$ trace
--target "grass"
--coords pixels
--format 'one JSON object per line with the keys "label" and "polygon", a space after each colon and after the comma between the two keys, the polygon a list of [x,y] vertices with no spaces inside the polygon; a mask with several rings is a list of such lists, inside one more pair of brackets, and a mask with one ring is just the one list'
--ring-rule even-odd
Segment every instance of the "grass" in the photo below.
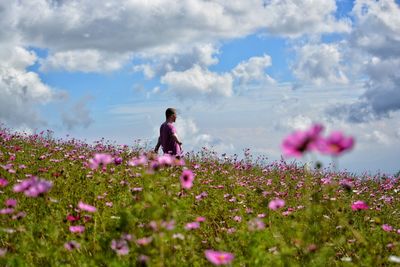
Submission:
{"label": "grass", "polygon": [[[253,161],[247,150],[245,159],[240,160],[235,157],[220,158],[214,153],[205,149],[199,152],[185,155],[185,166],[164,166],[156,170],[149,167],[157,158],[149,159],[146,165],[130,166],[129,161],[145,152],[141,147],[118,146],[104,142],[89,145],[76,140],[57,140],[41,135],[11,134],[5,129],[0,130],[0,177],[9,183],[0,187],[0,210],[6,209],[5,200],[14,199],[18,202],[11,214],[0,214],[0,266],[211,266],[204,253],[208,249],[232,253],[235,257],[230,266],[393,266],[400,253],[400,234],[396,232],[400,225],[398,192],[400,188],[398,177],[358,177],[354,175],[326,170],[308,170],[296,164],[289,164],[284,161],[265,163],[265,160]],[[28,197],[22,193],[13,191],[13,186],[32,175],[53,183],[51,190],[37,197]],[[122,164],[117,165],[113,162],[104,167],[93,170],[87,165],[96,153],[103,153],[122,158]],[[193,187],[186,190],[181,189],[180,176],[184,168],[192,170],[195,175]],[[127,244],[130,253],[120,256],[112,246],[113,240]],[[274,211],[268,208],[270,201],[277,198],[284,199],[285,206]],[[365,210],[352,211],[351,205],[358,200],[364,201],[370,207]],[[96,207],[97,211],[92,213],[77,208],[80,201]],[[206,218],[197,229],[186,229],[187,224],[195,221],[199,217]],[[86,230],[80,234],[69,232],[70,225],[82,225]],[[63,245],[73,240],[79,244],[79,248],[68,250]],[[76,221],[67,220],[68,214],[81,218]],[[393,227],[389,232],[384,230],[383,225]],[[147,238],[148,244],[142,244],[143,238]],[[132,237],[123,239],[128,234]]]}

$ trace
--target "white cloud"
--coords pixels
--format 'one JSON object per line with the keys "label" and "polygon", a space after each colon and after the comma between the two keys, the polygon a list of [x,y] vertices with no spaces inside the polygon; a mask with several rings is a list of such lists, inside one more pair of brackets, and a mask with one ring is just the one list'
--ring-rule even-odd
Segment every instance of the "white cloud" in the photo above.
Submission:
{"label": "white cloud", "polygon": [[195,67],[182,72],[173,71],[168,73],[161,78],[161,82],[167,85],[170,91],[180,99],[199,97],[205,97],[211,100],[215,97],[228,97],[232,95],[232,78],[230,74],[217,74],[212,72],[197,65],[193,66]]}
{"label": "white cloud", "polygon": [[128,62],[131,57],[129,54],[101,53],[100,51],[88,49],[89,50],[83,50],[60,52],[55,53],[46,58],[41,61],[41,65],[40,69],[43,71],[62,70],[70,71],[95,72],[106,72],[115,71],[120,69]]}
{"label": "white cloud", "polygon": [[307,44],[297,48],[298,59],[297,60],[293,67],[293,72],[301,82],[310,83],[320,85],[329,83],[336,84],[345,84],[349,82],[348,78],[346,77],[344,63],[343,64],[344,59],[340,50],[339,44]]}
{"label": "white cloud", "polygon": [[350,20],[337,20],[334,15],[336,8],[336,4],[334,0],[323,1],[315,0],[304,1],[290,0],[271,0],[266,2],[267,4],[265,8],[266,18],[266,23],[267,31],[274,34],[292,37],[298,37],[305,34],[315,34],[341,32],[350,32],[351,28]]}
{"label": "white cloud", "polygon": [[233,77],[237,79],[240,85],[245,85],[253,82],[271,84],[275,82],[270,76],[265,73],[265,68],[272,66],[272,61],[270,55],[265,55],[261,57],[252,57],[245,61],[240,62],[232,71]]}
{"label": "white cloud", "polygon": [[91,97],[85,97],[81,99],[70,108],[67,109],[69,110],[64,110],[62,113],[62,123],[66,126],[68,130],[72,130],[74,128],[81,126],[85,128],[89,127],[90,124],[94,121],[91,117],[89,109],[87,107],[88,102],[91,100]]}

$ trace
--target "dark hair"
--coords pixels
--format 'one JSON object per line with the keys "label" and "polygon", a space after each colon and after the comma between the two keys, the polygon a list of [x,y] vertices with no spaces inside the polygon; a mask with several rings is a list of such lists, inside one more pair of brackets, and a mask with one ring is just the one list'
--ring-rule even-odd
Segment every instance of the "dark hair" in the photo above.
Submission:
{"label": "dark hair", "polygon": [[173,115],[176,114],[176,110],[173,108],[167,108],[165,112],[166,118],[168,118]]}

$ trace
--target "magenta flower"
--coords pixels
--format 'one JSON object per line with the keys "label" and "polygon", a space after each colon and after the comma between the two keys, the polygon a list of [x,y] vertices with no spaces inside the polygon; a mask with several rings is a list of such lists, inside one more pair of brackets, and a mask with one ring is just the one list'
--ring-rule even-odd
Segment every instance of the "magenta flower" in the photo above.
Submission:
{"label": "magenta flower", "polygon": [[206,218],[201,216],[198,217],[194,220],[197,222],[205,222],[206,220]]}
{"label": "magenta flower", "polygon": [[69,227],[69,231],[73,233],[83,233],[85,231],[85,227],[80,225],[76,225],[78,226],[71,226]]}
{"label": "magenta flower", "polygon": [[17,201],[14,199],[8,199],[5,201],[5,205],[10,208],[14,208],[17,204]]}
{"label": "magenta flower", "polygon": [[101,166],[105,166],[112,162],[113,160],[111,155],[102,153],[96,153],[92,159],[89,159],[89,165],[92,170],[97,169],[101,164]]}
{"label": "magenta flower", "polygon": [[129,249],[127,241],[125,239],[121,239],[117,240],[113,239],[111,243],[111,248],[119,255],[127,255],[129,253]]}
{"label": "magenta flower", "polygon": [[52,182],[37,178],[38,177],[34,176],[30,178],[22,181],[22,182],[18,184],[13,187],[14,192],[24,192],[25,195],[29,197],[37,197],[41,195],[42,195],[50,190],[52,186]]}
{"label": "magenta flower", "polygon": [[78,249],[80,248],[80,244],[77,242],[73,240],[71,241],[70,241],[64,244],[64,248],[70,251],[75,250],[73,249]]}
{"label": "magenta flower", "polygon": [[147,157],[145,155],[141,155],[141,156],[137,158],[135,157],[131,159],[128,163],[129,166],[135,166],[146,165],[148,161]]}
{"label": "magenta flower", "polygon": [[323,129],[323,126],[319,124],[315,124],[309,129],[305,131],[297,131],[288,136],[283,140],[282,147],[283,152],[285,156],[301,157],[305,152],[315,150],[321,137],[319,136]]}
{"label": "magenta flower", "polygon": [[90,205],[82,202],[80,201],[78,204],[78,208],[85,211],[91,212],[93,212],[91,213],[96,212],[97,208],[96,210],[96,207]]}
{"label": "magenta flower", "polygon": [[188,230],[198,229],[200,226],[199,222],[189,222],[191,223],[187,223],[185,226],[185,229]]}
{"label": "magenta flower", "polygon": [[114,164],[117,165],[118,165],[122,164],[123,160],[121,157],[116,157],[114,160]]}
{"label": "magenta flower", "polygon": [[383,224],[382,227],[383,230],[387,232],[391,232],[393,229],[393,227],[387,224]]}
{"label": "magenta flower", "polygon": [[285,206],[285,201],[282,199],[277,198],[273,200],[269,202],[269,203],[268,207],[272,210],[276,210],[281,208]]}
{"label": "magenta flower", "polygon": [[336,156],[338,156],[347,150],[350,150],[354,145],[354,138],[352,137],[345,137],[342,132],[336,131],[337,132],[332,132],[330,136],[326,138],[321,139],[321,141],[318,148],[320,152],[331,155]]}
{"label": "magenta flower", "polygon": [[234,255],[230,253],[226,252],[210,250],[206,250],[205,252],[205,256],[209,262],[210,261],[212,264],[217,265],[223,265],[231,263],[234,258]]}
{"label": "magenta flower", "polygon": [[4,178],[0,178],[0,187],[5,187],[8,183],[8,181]]}
{"label": "magenta flower", "polygon": [[187,169],[185,169],[184,171],[183,169],[182,175],[180,177],[181,184],[182,188],[186,189],[190,189],[193,185],[194,175],[192,171]]}
{"label": "magenta flower", "polygon": [[368,205],[363,201],[357,200],[359,201],[355,201],[351,206],[352,210],[354,211],[361,210],[365,210],[369,209]]}

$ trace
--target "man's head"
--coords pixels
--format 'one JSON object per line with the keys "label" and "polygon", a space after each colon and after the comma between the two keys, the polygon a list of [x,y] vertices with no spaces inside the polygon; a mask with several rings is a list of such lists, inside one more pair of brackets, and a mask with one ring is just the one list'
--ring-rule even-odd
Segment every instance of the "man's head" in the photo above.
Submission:
{"label": "man's head", "polygon": [[165,111],[166,118],[168,121],[175,122],[176,118],[176,109],[172,108],[167,108],[166,113]]}

